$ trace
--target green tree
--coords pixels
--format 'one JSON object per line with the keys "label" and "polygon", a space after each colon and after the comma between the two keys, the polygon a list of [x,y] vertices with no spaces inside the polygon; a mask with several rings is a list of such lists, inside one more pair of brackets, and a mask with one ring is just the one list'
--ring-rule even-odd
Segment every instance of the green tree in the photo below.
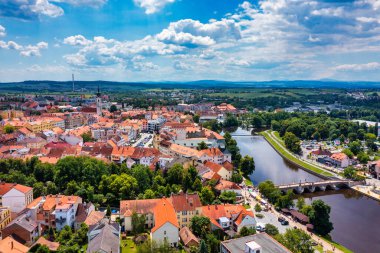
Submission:
{"label": "green tree", "polygon": [[277,236],[275,235],[279,234],[279,231],[277,227],[269,223],[265,225],[265,232],[270,235],[273,236]]}
{"label": "green tree", "polygon": [[215,196],[213,192],[210,188],[211,187],[203,187],[201,193],[201,199],[203,204],[210,204],[214,201],[215,197]]}
{"label": "green tree", "polygon": [[223,125],[228,128],[229,127],[238,127],[239,124],[237,118],[234,116],[229,114],[225,119]]}
{"label": "green tree", "polygon": [[175,164],[170,168],[169,169],[167,173],[167,182],[170,184],[182,184],[183,177],[184,171],[183,166],[179,164]]}
{"label": "green tree", "polygon": [[144,193],[144,199],[154,199],[155,197],[155,192],[153,190],[149,189],[147,189]]}
{"label": "green tree", "polygon": [[257,211],[258,213],[262,211],[261,205],[257,203],[256,203],[254,207],[256,213]]}
{"label": "green tree", "polygon": [[246,155],[241,160],[239,168],[242,173],[246,176],[252,174],[255,169],[255,165],[254,161],[252,157]]}
{"label": "green tree", "polygon": [[367,164],[370,158],[369,158],[368,154],[367,154],[364,152],[359,152],[359,154],[357,156],[358,161],[363,164]]}
{"label": "green tree", "polygon": [[4,128],[4,132],[7,134],[13,133],[15,131],[15,127],[10,125],[5,125]]}
{"label": "green tree", "polygon": [[315,232],[323,236],[324,236],[330,233],[333,229],[333,225],[330,221],[330,213],[331,209],[329,205],[325,204],[322,200],[316,200],[312,202],[312,209],[309,213],[310,223],[313,224]]}
{"label": "green tree", "polygon": [[207,144],[203,141],[199,143],[198,142],[197,149],[198,150],[203,150],[208,149],[208,148]]}
{"label": "green tree", "polygon": [[109,111],[112,113],[117,111],[118,110],[116,106],[117,105],[111,105]]}
{"label": "green tree", "polygon": [[111,217],[111,213],[112,214],[110,205],[107,205],[106,216],[107,217]]}
{"label": "green tree", "polygon": [[145,215],[139,214],[135,212],[133,212],[132,215],[132,234],[136,235],[139,234],[143,233],[145,229],[145,223],[146,219]]}
{"label": "green tree", "polygon": [[297,154],[301,152],[300,141],[298,137],[294,134],[290,132],[286,132],[283,138],[284,140],[285,146],[292,152]]}
{"label": "green tree", "polygon": [[352,151],[349,149],[347,148],[343,150],[342,153],[346,154],[348,157],[352,159],[354,155]]}
{"label": "green tree", "polygon": [[47,190],[46,192],[46,188],[42,182],[38,182],[33,185],[33,197],[36,198],[40,196],[46,196]]}
{"label": "green tree", "polygon": [[357,177],[355,168],[353,166],[349,166],[345,168],[343,172],[344,177],[348,179],[356,179]]}
{"label": "green tree", "polygon": [[241,235],[242,237],[251,235],[256,234],[256,229],[252,227],[249,227],[243,226],[240,231],[239,233],[240,237]]}
{"label": "green tree", "polygon": [[291,252],[296,253],[314,253],[314,249],[312,245],[312,241],[310,235],[299,229],[287,229],[285,233],[283,234],[277,234],[274,238],[278,241],[291,251]]}
{"label": "green tree", "polygon": [[210,232],[211,226],[211,222],[209,218],[204,216],[198,216],[196,215],[191,219],[190,226],[191,231],[198,237],[203,238],[205,238],[206,234]]}
{"label": "green tree", "polygon": [[220,201],[224,203],[229,203],[233,204],[235,202],[236,198],[236,193],[232,191],[224,191],[219,197]]}
{"label": "green tree", "polygon": [[91,132],[85,132],[87,133],[83,133],[81,136],[83,140],[83,142],[94,142],[95,140],[92,136]]}
{"label": "green tree", "polygon": [[195,114],[193,117],[193,121],[196,123],[199,123],[200,115],[199,114]]}
{"label": "green tree", "polygon": [[205,241],[203,239],[200,241],[199,250],[198,252],[201,253],[208,253],[208,247]]}
{"label": "green tree", "polygon": [[286,194],[280,196],[277,201],[276,203],[276,207],[280,209],[285,208],[289,208],[294,206],[294,200],[293,202],[294,195],[293,191],[289,190]]}
{"label": "green tree", "polygon": [[303,210],[302,209],[305,205],[305,199],[303,197],[299,197],[297,200],[296,206],[299,211]]}
{"label": "green tree", "polygon": [[349,144],[349,148],[354,155],[357,155],[362,149],[361,150],[361,146],[360,142],[356,141],[354,141]]}
{"label": "green tree", "polygon": [[239,184],[243,182],[243,178],[241,174],[239,173],[234,173],[232,176],[231,181],[236,183]]}
{"label": "green tree", "polygon": [[281,191],[274,185],[272,181],[266,180],[268,181],[261,182],[258,186],[258,188],[261,194],[269,200],[269,202],[273,203],[273,204],[277,202],[277,201],[281,195]]}
{"label": "green tree", "polygon": [[192,186],[192,188],[194,191],[201,192],[202,190],[202,184],[200,179],[198,177],[194,182]]}

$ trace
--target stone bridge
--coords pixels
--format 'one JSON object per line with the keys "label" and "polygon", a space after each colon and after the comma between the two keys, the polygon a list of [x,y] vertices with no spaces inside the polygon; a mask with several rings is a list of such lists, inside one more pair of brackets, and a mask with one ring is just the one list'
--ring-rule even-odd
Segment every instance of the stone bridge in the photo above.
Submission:
{"label": "stone bridge", "polygon": [[318,191],[333,190],[337,190],[343,188],[347,188],[363,183],[359,181],[343,180],[336,179],[338,180],[330,180],[315,182],[302,182],[298,183],[281,185],[277,185],[278,188],[283,192],[288,192],[286,191],[291,190],[296,193],[300,194],[304,192],[313,192]]}

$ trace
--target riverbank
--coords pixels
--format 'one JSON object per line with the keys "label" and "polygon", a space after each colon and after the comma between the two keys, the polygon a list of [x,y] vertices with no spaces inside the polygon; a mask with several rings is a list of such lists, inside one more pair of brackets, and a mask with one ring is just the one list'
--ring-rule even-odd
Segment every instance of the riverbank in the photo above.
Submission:
{"label": "riverbank", "polygon": [[274,136],[271,135],[269,131],[264,131],[260,133],[265,139],[276,151],[276,152],[289,162],[299,167],[304,170],[308,171],[310,173],[320,177],[323,179],[328,179],[332,177],[336,177],[338,176],[324,169],[303,161],[302,161],[295,156],[291,153],[286,148],[281,142],[276,140]]}
{"label": "riverbank", "polygon": [[380,194],[378,194],[372,191],[373,186],[367,185],[356,185],[351,187],[352,189],[357,191],[368,197],[374,199],[372,200],[380,201]]}

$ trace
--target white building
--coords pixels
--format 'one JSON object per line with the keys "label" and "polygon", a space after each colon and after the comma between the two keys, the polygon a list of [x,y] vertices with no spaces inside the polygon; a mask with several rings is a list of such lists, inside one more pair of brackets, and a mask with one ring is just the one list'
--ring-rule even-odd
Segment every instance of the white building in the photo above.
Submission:
{"label": "white building", "polygon": [[0,206],[10,207],[11,212],[18,213],[22,211],[27,205],[33,201],[33,188],[18,184],[0,182]]}
{"label": "white building", "polygon": [[55,210],[53,213],[55,216],[56,227],[57,231],[61,231],[63,227],[67,225],[74,228],[76,210],[76,206],[74,204],[68,203],[62,204],[64,203],[58,203],[58,206],[57,204]]}

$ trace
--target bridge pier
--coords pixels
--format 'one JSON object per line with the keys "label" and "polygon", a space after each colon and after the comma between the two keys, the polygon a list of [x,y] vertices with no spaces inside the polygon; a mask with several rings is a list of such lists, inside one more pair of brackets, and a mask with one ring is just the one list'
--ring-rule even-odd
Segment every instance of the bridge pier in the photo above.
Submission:
{"label": "bridge pier", "polygon": [[296,188],[295,187],[295,191],[299,194],[302,194],[304,191],[305,190],[304,187],[300,186]]}

